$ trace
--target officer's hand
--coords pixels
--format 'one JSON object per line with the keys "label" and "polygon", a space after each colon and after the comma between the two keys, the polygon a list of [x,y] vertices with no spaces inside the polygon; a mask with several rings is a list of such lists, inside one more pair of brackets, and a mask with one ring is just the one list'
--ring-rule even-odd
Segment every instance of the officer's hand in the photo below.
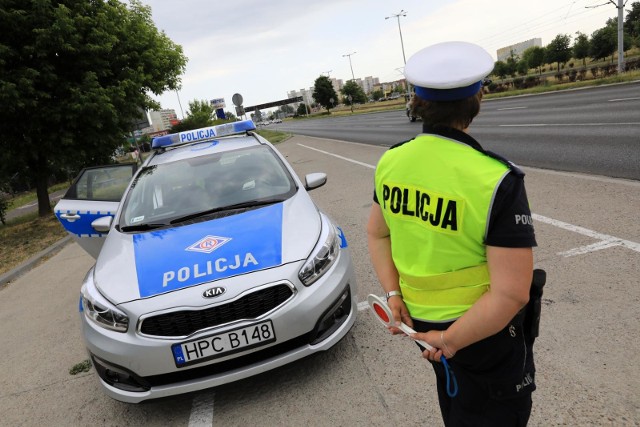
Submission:
{"label": "officer's hand", "polygon": [[[409,327],[413,327],[412,319],[411,318],[404,302],[400,296],[391,296],[387,302],[388,305],[392,312],[393,316],[394,323],[402,322],[409,326]],[[405,334],[399,328],[391,326],[392,327],[388,327],[392,334]]]}
{"label": "officer's hand", "polygon": [[[447,357],[447,356],[440,347],[441,346],[440,335],[440,331],[435,331],[433,330],[428,332],[411,334],[411,339],[421,340],[431,345],[433,349],[429,350],[423,350],[422,357],[430,361],[435,362],[441,362],[441,357],[443,356]],[[452,358],[455,354],[449,356],[448,358]]]}

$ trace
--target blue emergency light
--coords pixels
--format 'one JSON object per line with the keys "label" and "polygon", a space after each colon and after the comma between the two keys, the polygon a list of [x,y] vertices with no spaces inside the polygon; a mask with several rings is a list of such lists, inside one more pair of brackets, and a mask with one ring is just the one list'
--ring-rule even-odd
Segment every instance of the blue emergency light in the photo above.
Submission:
{"label": "blue emergency light", "polygon": [[252,120],[245,120],[243,121],[232,122],[214,126],[191,130],[173,134],[166,135],[154,138],[151,145],[153,149],[205,141],[224,136],[242,133],[256,129],[255,125]]}

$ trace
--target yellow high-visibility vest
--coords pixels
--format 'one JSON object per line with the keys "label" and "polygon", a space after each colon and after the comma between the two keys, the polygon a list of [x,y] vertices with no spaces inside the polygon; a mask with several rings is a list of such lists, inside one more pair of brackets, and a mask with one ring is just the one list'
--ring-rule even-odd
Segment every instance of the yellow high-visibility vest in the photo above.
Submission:
{"label": "yellow high-visibility vest", "polygon": [[392,257],[400,276],[400,285],[405,303],[412,317],[428,321],[444,321],[456,319],[466,312],[489,288],[490,280],[486,262],[486,248],[484,243],[493,199],[500,183],[509,171],[507,165],[463,143],[432,134],[421,134],[413,140],[387,151],[380,159],[375,172],[375,188],[384,218],[391,232]]}

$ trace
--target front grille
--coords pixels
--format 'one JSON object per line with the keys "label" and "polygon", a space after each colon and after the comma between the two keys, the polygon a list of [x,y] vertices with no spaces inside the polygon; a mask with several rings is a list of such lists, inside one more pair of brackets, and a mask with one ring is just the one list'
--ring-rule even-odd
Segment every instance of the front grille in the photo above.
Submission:
{"label": "front grille", "polygon": [[293,290],[284,283],[271,287],[260,289],[228,303],[201,310],[184,310],[152,316],[143,320],[140,329],[141,333],[148,336],[167,337],[186,337],[200,330],[246,319],[254,319],[261,316],[277,307],[292,296]]}

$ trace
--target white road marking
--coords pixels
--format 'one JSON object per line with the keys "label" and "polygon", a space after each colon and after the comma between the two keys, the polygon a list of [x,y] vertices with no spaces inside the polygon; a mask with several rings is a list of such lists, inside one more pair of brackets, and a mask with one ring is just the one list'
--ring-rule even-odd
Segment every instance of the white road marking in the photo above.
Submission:
{"label": "white road marking", "polygon": [[640,97],[634,97],[630,98],[626,98],[614,99],[608,100],[608,102],[618,102],[623,101],[636,100],[640,100]]}
{"label": "white road marking", "polygon": [[557,254],[566,257],[587,253],[616,246],[621,246],[640,253],[640,243],[635,242],[600,233],[595,231],[540,215],[532,214],[534,220],[549,224],[559,228],[593,238],[599,241],[598,243],[584,246],[566,251]]}
{"label": "white road marking", "polygon": [[363,311],[368,309],[369,307],[369,305],[367,301],[366,300],[358,303],[357,304],[357,310],[359,311]]}
{"label": "white road marking", "polygon": [[215,392],[204,392],[196,395],[193,401],[192,408],[189,420],[188,427],[197,427],[212,426],[213,422],[214,408],[214,400]]}
{"label": "white road marking", "polygon": [[587,175],[579,173],[568,172],[558,171],[554,171],[546,169],[540,169],[526,166],[520,167],[525,171],[533,171],[551,175],[556,175],[569,177],[579,179],[596,181],[604,183],[610,183],[618,185],[622,185],[636,187],[640,187],[640,181],[634,181],[626,179],[620,178],[611,178],[602,176],[594,175]]}
{"label": "white road marking", "polygon": [[371,169],[375,169],[375,166],[362,162],[352,159],[345,157],[332,153],[315,148],[307,146],[302,144],[298,144],[299,146],[323,153],[324,154],[332,156],[343,160],[363,166]]}
{"label": "white road marking", "polygon": [[523,106],[519,106],[521,107],[516,107],[500,108],[495,111],[498,111],[512,110],[521,109],[526,109],[529,107]]}
{"label": "white road marking", "polygon": [[[621,246],[640,253],[640,243],[630,241],[604,234],[578,226],[536,214],[531,214],[535,220],[569,231],[593,238],[600,241],[594,244],[588,245],[557,253],[559,255],[566,257],[588,253],[616,246]],[[302,147],[306,148],[334,157],[356,164],[375,170],[375,166],[329,152],[301,144],[296,144]],[[610,181],[610,178],[601,178],[602,181]],[[358,303],[358,310],[364,310],[359,306],[364,303]],[[573,175],[577,178],[581,178],[581,176]],[[595,179],[591,176],[590,179]]]}

